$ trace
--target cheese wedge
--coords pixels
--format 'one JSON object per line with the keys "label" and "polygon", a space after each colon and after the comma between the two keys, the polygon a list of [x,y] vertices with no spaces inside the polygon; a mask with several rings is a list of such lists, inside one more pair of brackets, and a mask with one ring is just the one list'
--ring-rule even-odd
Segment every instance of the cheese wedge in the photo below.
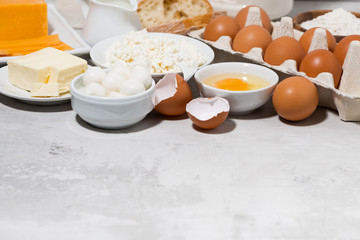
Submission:
{"label": "cheese wedge", "polygon": [[48,34],[47,6],[45,0],[0,0],[0,41],[15,40],[26,38],[31,38],[47,36]]}
{"label": "cheese wedge", "polygon": [[54,48],[49,47],[27,55],[13,59],[8,61],[8,75],[10,83],[22,89],[30,91],[32,96],[58,96],[62,93],[70,91],[70,84],[73,78],[87,70],[87,63],[85,60]]}

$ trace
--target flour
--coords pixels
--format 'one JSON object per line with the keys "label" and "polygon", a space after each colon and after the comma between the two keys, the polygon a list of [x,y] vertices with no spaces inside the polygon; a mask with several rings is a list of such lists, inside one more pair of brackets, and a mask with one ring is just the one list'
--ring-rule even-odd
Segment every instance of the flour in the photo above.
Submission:
{"label": "flour", "polygon": [[353,15],[352,13],[341,8],[339,8],[311,20],[304,22],[300,24],[302,28],[308,29],[316,27],[321,27],[325,28],[330,31],[334,35],[343,35],[360,34],[360,19]]}

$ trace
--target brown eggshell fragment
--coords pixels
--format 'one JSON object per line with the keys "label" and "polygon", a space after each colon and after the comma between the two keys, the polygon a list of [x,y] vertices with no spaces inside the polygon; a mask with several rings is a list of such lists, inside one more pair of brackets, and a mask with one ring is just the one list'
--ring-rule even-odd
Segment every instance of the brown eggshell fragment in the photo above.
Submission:
{"label": "brown eggshell fragment", "polygon": [[303,58],[305,57],[306,53],[302,46],[301,45],[296,39],[289,37],[280,37],[273,41],[269,44],[265,51],[264,57],[264,61],[271,65],[279,66],[280,65],[285,61],[291,59],[296,61],[297,65],[298,68]]}
{"label": "brown eggshell fragment", "polygon": [[189,102],[186,106],[186,111],[189,117],[195,125],[203,129],[212,129],[217,127],[223,123],[227,117],[229,112],[230,108],[229,102],[225,99],[220,97],[214,97],[212,98],[196,98]]}
{"label": "brown eggshell fragment", "polygon": [[255,5],[250,5],[246,7],[241,9],[237,14],[235,18],[236,21],[239,25],[241,29],[244,28],[246,23],[250,7],[256,7],[260,9],[261,20],[262,26],[270,32],[272,31],[272,28],[271,21],[268,15],[265,10]]}
{"label": "brown eggshell fragment", "polygon": [[171,116],[176,116],[184,114],[186,111],[186,104],[192,100],[192,94],[191,89],[187,82],[178,74],[174,73],[167,74],[156,84],[153,96],[152,97],[152,101],[155,107],[154,108],[156,111],[164,115]]}
{"label": "brown eggshell fragment", "polygon": [[342,72],[342,68],[340,63],[338,59],[336,58],[335,54],[327,50],[322,49],[318,49],[311,52],[306,55],[302,61],[300,66],[299,71],[306,73],[307,76],[315,78],[321,73],[326,72],[332,73],[334,82],[334,87],[337,88],[339,84]]}
{"label": "brown eggshell fragment", "polygon": [[343,65],[344,61],[348,51],[350,43],[353,41],[360,41],[360,35],[349,35],[341,40],[335,48],[334,53],[340,62],[341,66]]}
{"label": "brown eggshell fragment", "polygon": [[233,41],[235,36],[240,29],[240,28],[235,19],[229,16],[218,16],[211,20],[207,25],[204,32],[203,38],[206,40],[212,41],[216,41],[222,36],[229,36]]}
{"label": "brown eggshell fragment", "polygon": [[[317,28],[317,27],[307,30],[304,34],[303,34],[299,40],[300,43],[306,52],[306,54],[309,50],[314,34],[314,33]],[[326,36],[329,50],[333,52],[336,46],[336,40],[334,36],[327,30],[325,28],[326,32]]]}
{"label": "brown eggshell fragment", "polygon": [[296,77],[290,77],[280,82],[276,87],[274,91],[272,99],[273,105],[276,111],[281,117],[290,121],[299,121],[305,119],[311,115],[315,110],[318,104],[319,98],[317,89],[315,85],[308,79],[304,77],[294,76]]}
{"label": "brown eggshell fragment", "polygon": [[256,25],[251,25],[247,26],[242,29],[237,33],[233,42],[233,50],[236,51],[244,53],[248,53],[251,49],[255,47],[262,48],[263,52],[264,52],[267,46],[271,43],[272,39],[272,38],[269,32],[264,28],[260,26]]}

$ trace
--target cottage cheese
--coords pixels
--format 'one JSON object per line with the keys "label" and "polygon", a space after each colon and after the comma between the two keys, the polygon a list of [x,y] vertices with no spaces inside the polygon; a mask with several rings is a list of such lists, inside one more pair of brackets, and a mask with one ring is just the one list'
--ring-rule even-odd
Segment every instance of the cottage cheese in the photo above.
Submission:
{"label": "cottage cheese", "polygon": [[334,35],[345,35],[343,36],[354,34],[360,34],[360,19],[355,16],[351,13],[341,8],[339,8],[311,20],[304,22],[300,24],[303,28],[308,29],[316,27],[322,27],[330,31]]}
{"label": "cottage cheese", "polygon": [[107,67],[111,68],[115,66],[115,64],[126,64],[130,69],[137,65],[144,66],[151,69],[151,73],[160,73],[177,72],[181,71],[178,65],[178,62],[190,67],[197,67],[205,64],[206,58],[200,53],[196,47],[186,40],[184,39],[179,40],[164,36],[149,35],[145,28],[144,30],[129,33],[123,40],[114,42],[109,48],[106,53]]}

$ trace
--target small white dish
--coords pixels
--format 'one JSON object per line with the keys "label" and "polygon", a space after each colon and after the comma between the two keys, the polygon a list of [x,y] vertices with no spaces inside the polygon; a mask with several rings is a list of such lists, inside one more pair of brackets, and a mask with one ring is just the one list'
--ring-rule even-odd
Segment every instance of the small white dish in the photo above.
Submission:
{"label": "small white dish", "polygon": [[[106,64],[107,60],[106,57],[106,53],[111,44],[116,41],[120,41],[125,38],[126,34],[121,35],[106,39],[98,43],[90,49],[90,56],[94,63],[99,66],[103,68],[107,68]],[[185,39],[197,48],[199,52],[205,56],[206,60],[205,64],[197,68],[198,69],[209,64],[213,61],[214,57],[214,52],[211,47],[204,43],[198,40],[188,37],[181,35],[166,33],[157,33],[149,32],[148,34],[151,36],[162,36],[171,38],[179,42],[181,39]],[[166,73],[156,73],[151,75],[154,78],[159,78],[163,77]]]}
{"label": "small white dish", "polygon": [[117,98],[92,96],[80,91],[84,87],[82,82],[83,74],[81,74],[74,79],[71,84],[71,102],[73,110],[85,121],[94,126],[99,128],[110,129],[120,129],[132,126],[144,119],[148,113],[152,111],[154,107],[151,98],[155,88],[155,82],[153,79],[151,87],[144,92],[130,96],[120,97]]}
{"label": "small white dish", "polygon": [[[88,54],[90,50],[90,47],[80,36],[67,22],[56,9],[54,5],[48,3],[48,15],[49,35],[55,34],[59,35],[60,40],[75,49],[67,51],[67,52],[74,55],[81,55]],[[16,58],[17,56],[11,57],[0,57],[0,65],[3,65],[7,63],[7,61],[13,58]]]}
{"label": "small white dish", "polygon": [[70,92],[62,95],[58,97],[49,97],[45,98],[35,97],[31,97],[30,92],[17,87],[10,83],[8,79],[8,67],[6,66],[1,68],[0,69],[0,93],[4,95],[32,105],[54,105],[64,103],[70,100],[71,98]]}
{"label": "small white dish", "polygon": [[[198,70],[195,74],[195,79],[196,85],[202,97],[213,97],[217,96],[222,97],[228,100],[230,105],[230,114],[243,115],[251,112],[265,104],[271,97],[274,89],[279,80],[278,75],[272,70],[266,67],[260,65],[240,62],[226,62],[224,63],[219,63],[206,66]],[[207,78],[214,75],[222,74],[225,73],[244,73],[254,75],[261,77],[271,84],[267,87],[255,90],[241,91],[233,91],[220,89],[206,85],[202,82]]]}

